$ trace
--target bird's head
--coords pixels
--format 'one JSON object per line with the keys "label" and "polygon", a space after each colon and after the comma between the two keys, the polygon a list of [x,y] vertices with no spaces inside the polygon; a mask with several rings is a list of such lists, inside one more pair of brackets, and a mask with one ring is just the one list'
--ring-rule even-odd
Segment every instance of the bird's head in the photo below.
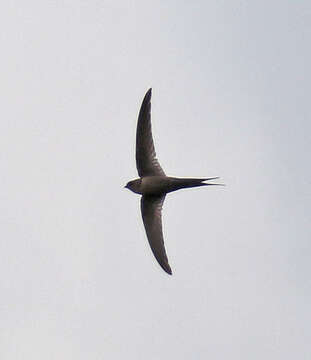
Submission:
{"label": "bird's head", "polygon": [[141,188],[140,190],[141,184],[141,179],[137,179],[130,181],[125,185],[125,189],[126,188],[134,192],[135,193],[141,194]]}

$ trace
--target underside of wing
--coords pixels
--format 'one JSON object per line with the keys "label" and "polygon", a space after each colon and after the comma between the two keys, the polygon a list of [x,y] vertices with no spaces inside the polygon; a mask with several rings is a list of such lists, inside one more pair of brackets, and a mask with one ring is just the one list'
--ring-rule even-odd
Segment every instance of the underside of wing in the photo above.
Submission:
{"label": "underside of wing", "polygon": [[141,208],[142,216],[146,232],[151,249],[155,257],[160,265],[168,274],[172,274],[172,273],[167,257],[164,245],[163,235],[162,228],[162,215],[161,217],[163,203],[166,196],[148,196],[144,195],[141,199]]}
{"label": "underside of wing", "polygon": [[165,175],[165,174],[159,163],[157,159],[153,141],[151,123],[151,94],[152,90],[149,89],[144,98],[140,109],[137,126],[136,141],[136,162],[138,173],[140,177],[149,176],[154,176]]}

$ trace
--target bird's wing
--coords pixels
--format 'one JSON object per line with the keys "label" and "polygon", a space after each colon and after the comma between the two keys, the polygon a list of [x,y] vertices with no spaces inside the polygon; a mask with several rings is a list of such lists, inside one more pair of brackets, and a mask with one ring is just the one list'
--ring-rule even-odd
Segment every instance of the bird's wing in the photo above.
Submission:
{"label": "bird's wing", "polygon": [[136,141],[136,162],[138,173],[140,177],[149,176],[160,176],[165,174],[159,163],[157,159],[153,141],[151,125],[151,95],[152,89],[149,89],[144,98],[140,109],[137,126]]}
{"label": "bird's wing", "polygon": [[172,273],[167,257],[164,245],[163,235],[162,228],[162,218],[161,213],[164,200],[166,196],[157,196],[143,195],[141,199],[141,208],[142,216],[145,228],[149,243],[153,253],[161,267],[169,274],[173,274]]}

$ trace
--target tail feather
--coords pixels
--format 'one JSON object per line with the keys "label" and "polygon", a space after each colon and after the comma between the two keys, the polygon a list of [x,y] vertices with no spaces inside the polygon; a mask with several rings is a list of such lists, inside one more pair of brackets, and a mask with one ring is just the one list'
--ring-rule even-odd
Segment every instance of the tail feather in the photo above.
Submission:
{"label": "tail feather", "polygon": [[217,179],[219,177],[213,177],[211,178],[175,178],[174,181],[174,189],[173,191],[178,189],[196,187],[212,185],[220,185],[222,184],[207,183],[206,181]]}

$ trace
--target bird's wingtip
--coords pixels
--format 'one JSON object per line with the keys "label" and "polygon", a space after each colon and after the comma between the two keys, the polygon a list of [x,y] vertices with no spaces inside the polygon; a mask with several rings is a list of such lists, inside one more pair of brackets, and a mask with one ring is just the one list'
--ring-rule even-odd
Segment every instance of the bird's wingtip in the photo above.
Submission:
{"label": "bird's wingtip", "polygon": [[150,102],[152,94],[152,88],[150,88],[145,94],[142,105],[143,107],[143,104]]}
{"label": "bird's wingtip", "polygon": [[165,272],[169,275],[172,275],[172,271],[169,265],[168,265],[164,267],[162,267]]}

